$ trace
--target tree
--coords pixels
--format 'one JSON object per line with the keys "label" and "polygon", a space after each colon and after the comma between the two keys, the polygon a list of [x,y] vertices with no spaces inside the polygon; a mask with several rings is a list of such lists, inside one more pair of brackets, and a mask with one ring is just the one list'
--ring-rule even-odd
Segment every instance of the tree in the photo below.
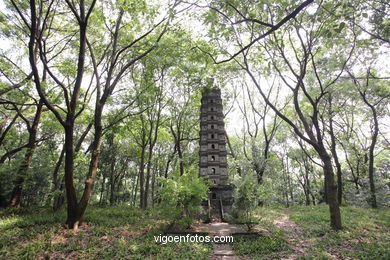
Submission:
{"label": "tree", "polygon": [[[359,95],[372,114],[371,127],[371,141],[369,146],[368,157],[368,172],[370,191],[370,203],[373,208],[377,208],[377,203],[375,183],[374,175],[375,173],[375,168],[374,164],[375,156],[375,148],[377,144],[378,134],[379,134],[378,109],[386,104],[385,100],[388,100],[390,96],[386,87],[382,87],[380,84],[376,85],[370,82],[370,69],[368,69],[365,79],[362,85],[353,74],[349,72],[349,76],[350,75],[354,83],[357,88]],[[373,85],[371,88],[371,84]]]}
{"label": "tree", "polygon": [[[222,62],[233,60],[246,72],[268,106],[293,129],[296,135],[315,149],[322,162],[325,179],[326,194],[329,204],[331,226],[335,229],[341,229],[341,218],[337,193],[337,186],[334,180],[334,172],[332,164],[332,155],[327,146],[324,132],[323,117],[324,102],[329,90],[341,76],[354,50],[354,40],[350,41],[348,37],[346,44],[351,46],[346,55],[341,55],[342,59],[330,58],[333,66],[331,70],[325,67],[317,67],[321,62],[327,59],[319,43],[330,42],[330,37],[335,37],[344,29],[345,23],[338,24],[334,21],[327,20],[322,4],[317,5],[313,15],[305,13],[297,14],[309,3],[305,2],[281,20],[285,24],[291,18],[290,25],[283,28],[278,27],[276,32],[263,41],[259,41],[270,34],[268,28],[270,23],[272,31],[274,20],[283,15],[279,6],[267,12],[266,16],[271,22],[258,23],[259,19],[248,19],[251,10],[240,11],[241,5],[225,7],[231,12],[224,16],[225,22],[214,22],[213,25],[222,27],[228,41],[231,36],[239,50]],[[259,78],[256,74],[260,68],[270,72],[271,65],[283,83],[292,93],[291,99],[286,102],[291,102],[295,115],[289,115],[283,112],[275,103],[270,100],[269,95],[261,85]],[[227,20],[230,25],[241,24],[236,17],[244,18],[242,26],[233,30],[225,25]],[[268,57],[269,63],[265,66],[259,66],[259,57]],[[245,38],[238,33],[246,32],[249,36],[249,44],[244,44]],[[333,41],[329,46],[335,55],[339,55]],[[254,42],[261,42],[260,48],[253,47]],[[325,3],[327,8],[333,8],[332,3]],[[253,10],[254,14],[262,15],[257,11]],[[257,65],[257,70],[251,67]],[[331,30],[327,28],[335,28]]]}
{"label": "tree", "polygon": [[[25,180],[27,171],[31,163],[34,152],[36,147],[38,126],[40,121],[41,116],[43,107],[43,102],[40,100],[36,107],[36,111],[33,120],[31,122],[21,114],[18,115],[25,121],[26,125],[29,135],[28,142],[26,147],[26,151],[23,162],[21,164],[16,174],[16,178],[14,182],[14,187],[11,194],[11,198],[8,206],[15,207],[19,207],[20,205],[24,180]],[[16,108],[19,114],[21,112]]]}
{"label": "tree", "polygon": [[162,186],[160,193],[161,198],[164,203],[164,207],[168,215],[172,217],[173,219],[172,223],[178,223],[186,227],[190,226],[192,222],[192,218],[193,214],[200,210],[200,205],[203,200],[207,199],[208,190],[208,186],[206,185],[201,177],[197,177],[198,174],[196,170],[192,169],[181,176],[172,176],[167,179],[162,179]]}
{"label": "tree", "polygon": [[[266,104],[255,104],[255,93],[251,92],[249,86],[246,86],[246,90],[244,89],[243,103],[242,107],[239,105],[240,110],[245,119],[245,123],[243,141],[243,151],[246,159],[250,161],[256,174],[257,181],[258,185],[263,183],[263,177],[267,167],[267,162],[270,157],[270,149],[272,140],[280,124],[275,116],[271,119],[272,121],[267,126],[266,117],[269,117],[269,113],[270,107]],[[249,144],[250,156],[248,153],[246,148],[247,144],[246,131],[249,136]],[[249,100],[250,106],[248,110],[245,99]],[[248,95],[244,95],[246,91]]]}
{"label": "tree", "polygon": [[[161,21],[153,25],[144,33],[129,39],[129,33],[121,33],[124,29],[125,17],[133,11],[138,11],[146,6],[141,3],[132,11],[125,3],[112,4],[111,7],[118,9],[117,18],[110,29],[113,33],[109,34],[108,41],[95,42],[86,31],[96,29],[95,26],[104,25],[103,20],[108,18],[92,15],[95,8],[96,0],[88,4],[83,0],[77,5],[69,0],[64,4],[55,5],[53,1],[37,5],[35,1],[31,0],[29,20],[19,3],[11,1],[15,10],[29,32],[29,59],[35,85],[40,97],[46,106],[55,116],[59,123],[63,126],[65,135],[65,184],[68,207],[68,214],[67,223],[69,227],[76,229],[80,223],[92,193],[99,157],[102,132],[102,118],[104,106],[116,87],[134,64],[156,48],[155,43],[159,41],[165,32],[165,28],[148,44],[149,37],[169,16],[164,17]],[[90,98],[92,79],[89,87],[85,90],[82,85],[86,72],[94,74],[96,99],[93,115],[94,136],[90,151],[92,156],[87,174],[83,194],[78,201],[74,183],[74,130],[77,117],[86,109],[86,103]],[[59,107],[58,101],[50,100],[45,87],[41,82],[39,68],[37,64],[38,60],[40,61],[50,77],[51,81],[60,87],[65,103],[65,108]],[[70,19],[65,19],[71,29],[66,38],[65,44],[59,39],[61,31],[51,30],[53,26],[58,26],[59,16],[53,16],[60,11],[69,12],[74,16]],[[64,50],[70,50],[76,45],[77,47],[74,57],[78,61],[75,68],[69,63],[62,70],[56,71],[50,65],[62,58],[69,62],[69,58]],[[87,62],[90,62],[91,70],[86,69]],[[140,51],[132,52],[141,46]],[[107,46],[112,46],[108,52]],[[100,82],[103,77],[105,82]],[[77,33],[78,39],[74,37]],[[107,51],[102,51],[105,47]],[[72,47],[71,43],[75,43]]]}

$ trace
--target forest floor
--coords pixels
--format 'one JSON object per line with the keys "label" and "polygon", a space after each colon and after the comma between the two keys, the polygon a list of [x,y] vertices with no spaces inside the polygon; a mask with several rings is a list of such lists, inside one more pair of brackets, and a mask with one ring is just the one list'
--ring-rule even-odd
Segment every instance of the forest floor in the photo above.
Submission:
{"label": "forest floor", "polygon": [[[89,207],[86,214],[86,223],[76,232],[64,228],[65,210],[53,214],[48,208],[36,208],[6,209],[0,210],[0,259],[208,259],[213,256],[213,245],[209,243],[156,243],[154,237],[164,233],[170,221],[157,210],[149,210],[143,211],[134,208],[116,206],[103,208]],[[262,207],[257,209],[259,224],[254,227],[255,236],[245,236],[235,235],[233,243],[229,246],[234,254],[235,259],[390,259],[390,209],[377,209],[346,207],[341,207],[344,229],[338,232],[332,231],[329,226],[329,215],[327,206],[295,206],[287,209],[279,208]]]}

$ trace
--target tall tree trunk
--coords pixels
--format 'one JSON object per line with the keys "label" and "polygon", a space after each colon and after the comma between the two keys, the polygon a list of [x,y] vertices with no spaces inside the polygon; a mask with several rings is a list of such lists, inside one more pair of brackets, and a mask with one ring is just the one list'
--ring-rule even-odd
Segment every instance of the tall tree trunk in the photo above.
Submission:
{"label": "tall tree trunk", "polygon": [[74,185],[74,181],[73,177],[74,171],[74,148],[73,150],[74,143],[74,139],[73,134],[74,130],[74,124],[71,119],[65,127],[65,166],[64,171],[65,181],[65,185],[67,204],[67,218],[66,223],[69,228],[73,228],[74,225],[77,221],[78,211],[78,207],[76,191]]}
{"label": "tall tree trunk", "polygon": [[62,183],[62,181],[60,182],[58,174],[61,167],[65,152],[65,147],[63,146],[59,157],[56,164],[55,168],[53,172],[53,186],[52,193],[54,193],[53,200],[53,210],[56,210],[57,208],[56,204],[57,198],[60,196],[64,196],[61,194],[57,194],[58,190]]}
{"label": "tall tree trunk", "polygon": [[103,174],[102,178],[103,176],[102,182],[100,194],[99,205],[102,206],[103,204],[104,189],[105,185],[105,179],[106,179],[104,174]]}
{"label": "tall tree trunk", "polygon": [[97,102],[95,111],[94,122],[94,131],[95,129],[93,144],[92,149],[92,153],[88,171],[85,182],[83,194],[77,206],[77,215],[72,224],[72,228],[77,230],[78,225],[82,223],[84,214],[87,207],[92,194],[93,189],[96,176],[101,148],[102,126],[101,122],[103,109],[103,105],[98,101]]}
{"label": "tall tree trunk", "polygon": [[285,185],[285,188],[283,192],[285,197],[286,207],[289,207],[290,204],[289,199],[289,195],[288,193],[289,189],[288,176],[288,172],[286,166],[284,162],[284,158],[282,158],[283,172],[283,177],[284,181],[283,181]]}
{"label": "tall tree trunk", "polygon": [[374,176],[374,170],[375,172],[374,165],[374,154],[375,144],[377,137],[377,133],[373,135],[372,140],[369,151],[369,168],[368,170],[369,176],[370,190],[371,196],[370,200],[372,208],[377,208],[376,192]]}
{"label": "tall tree trunk", "polygon": [[304,165],[304,169],[305,173],[304,178],[305,187],[306,193],[305,191],[306,201],[306,205],[310,205],[310,197],[311,191],[309,175],[309,166],[307,162],[305,162]]}
{"label": "tall tree trunk", "polygon": [[133,200],[132,205],[134,206],[136,205],[137,195],[138,190],[139,178],[140,177],[138,173],[135,177],[135,185],[133,191]]}
{"label": "tall tree trunk", "polygon": [[58,211],[62,206],[65,202],[64,192],[65,186],[65,179],[63,178],[58,189],[59,194],[54,198],[53,205],[53,211]]}
{"label": "tall tree trunk", "polygon": [[337,155],[337,153],[335,157],[334,156],[336,167],[337,185],[337,190],[338,200],[340,205],[342,204],[343,188],[342,176],[341,163],[340,165]]}
{"label": "tall tree trunk", "polygon": [[[182,134],[181,129],[181,118],[180,116],[176,125],[177,133],[174,130],[173,124],[170,125],[171,132],[174,139],[175,145],[174,151],[172,155],[173,157],[177,150],[179,161],[179,169],[180,175],[181,177],[184,173],[184,168],[183,155],[181,145]],[[166,174],[165,174],[167,177],[169,163],[167,163]],[[167,161],[170,162],[170,160]]]}
{"label": "tall tree trunk", "polygon": [[309,193],[307,189],[307,188],[306,186],[304,190],[305,196],[305,205],[308,206],[310,205],[310,200]]}
{"label": "tall tree trunk", "polygon": [[[155,165],[152,176],[152,185],[151,198],[152,208],[154,208],[155,204],[155,184],[156,174],[158,171],[158,163],[159,165],[158,158],[155,163]],[[158,154],[157,156],[159,157],[160,155]]]}
{"label": "tall tree trunk", "polygon": [[375,169],[374,166],[374,159],[375,161],[374,154],[375,148],[379,131],[379,126],[377,116],[377,112],[375,106],[369,103],[367,99],[366,94],[365,92],[360,93],[365,103],[368,105],[372,112],[373,116],[374,125],[372,135],[371,143],[369,148],[368,163],[369,163],[368,172],[370,188],[370,203],[372,207],[373,208],[377,208],[376,192],[374,176]]}
{"label": "tall tree trunk", "polygon": [[32,159],[36,146],[37,132],[41,116],[43,106],[43,102],[41,99],[37,105],[37,108],[32,125],[27,124],[29,135],[29,139],[26,152],[23,161],[18,170],[16,179],[14,183],[14,187],[12,191],[9,206],[12,207],[19,207],[21,202],[23,184],[25,180],[29,166],[30,166]]}
{"label": "tall tree trunk", "polygon": [[[148,159],[147,170],[145,186],[144,197],[144,208],[146,209],[148,206],[149,190],[150,181],[151,171],[151,159],[152,158]],[[151,157],[150,155],[149,157]]]}
{"label": "tall tree trunk", "polygon": [[[152,128],[153,124],[151,124],[151,132],[149,136],[149,149],[148,154],[147,173],[147,177],[146,179],[144,199],[145,208],[147,208],[148,202],[149,187],[150,181],[152,164],[153,152],[154,147],[156,143],[158,134],[157,133],[159,126],[159,115],[156,124],[156,126],[154,130],[154,137],[153,134],[153,130]],[[184,173],[184,169],[183,167],[183,171]]]}
{"label": "tall tree trunk", "polygon": [[328,186],[326,178],[326,176],[324,173],[324,190],[323,199],[326,204],[329,204],[328,195],[328,189],[327,185]]}
{"label": "tall tree trunk", "polygon": [[145,166],[145,147],[142,147],[141,156],[140,166],[139,173],[139,177],[140,195],[140,207],[141,209],[145,209],[144,195],[145,191],[145,172],[144,174]]}
{"label": "tall tree trunk", "polygon": [[292,205],[293,205],[294,201],[293,186],[292,188],[291,177],[289,174],[289,162],[287,158],[286,160],[286,168],[287,178],[288,188],[288,192],[290,196],[290,200]]}
{"label": "tall tree trunk", "polygon": [[338,201],[340,205],[342,204],[343,186],[342,179],[342,175],[341,164],[340,164],[336,148],[336,139],[333,127],[333,118],[332,101],[332,97],[329,93],[329,100],[328,98],[329,104],[329,112],[330,116],[329,121],[329,131],[331,139],[331,150],[334,161],[336,166],[337,184],[337,189],[338,187],[337,193],[338,197]]}
{"label": "tall tree trunk", "polygon": [[[144,203],[144,207],[142,208],[146,209],[148,205],[149,189],[151,173],[152,160],[153,152],[153,147],[155,142],[154,142],[151,140],[152,136],[150,133],[149,138],[149,143],[148,156],[146,174],[146,180],[145,184],[144,197],[143,201]],[[152,126],[154,125],[151,125],[151,130],[150,130],[152,133]]]}
{"label": "tall tree trunk", "polygon": [[319,153],[319,155],[323,163],[323,169],[325,177],[326,188],[326,192],[329,206],[330,216],[331,227],[336,230],[342,229],[340,209],[337,197],[337,186],[335,182],[334,177],[333,168],[331,158],[324,149]]}
{"label": "tall tree trunk", "polygon": [[184,174],[184,166],[183,155],[181,147],[181,143],[182,142],[178,141],[178,148],[177,146],[178,150],[179,162],[180,176],[183,176]]}
{"label": "tall tree trunk", "polygon": [[115,200],[115,186],[116,182],[115,173],[115,160],[116,162],[114,155],[111,155],[110,175],[110,199],[109,199],[111,207],[113,204],[114,206]]}

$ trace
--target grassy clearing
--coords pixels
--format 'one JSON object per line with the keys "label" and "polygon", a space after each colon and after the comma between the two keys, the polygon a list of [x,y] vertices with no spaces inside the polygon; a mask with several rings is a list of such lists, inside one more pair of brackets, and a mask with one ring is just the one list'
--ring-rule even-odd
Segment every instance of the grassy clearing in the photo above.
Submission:
{"label": "grassy clearing", "polygon": [[153,236],[162,233],[164,228],[169,223],[155,210],[141,211],[137,209],[122,206],[102,208],[89,207],[86,213],[86,224],[82,226],[78,232],[64,229],[62,224],[65,219],[65,212],[52,213],[50,209],[36,209],[6,210],[0,211],[0,259],[82,259],[207,259],[212,248],[211,244],[181,243],[168,243],[164,245],[156,244]]}
{"label": "grassy clearing", "polygon": [[[233,247],[238,255],[246,256],[250,259],[278,259],[293,254],[301,259],[390,259],[390,209],[378,209],[347,207],[342,207],[341,210],[344,229],[338,232],[331,230],[329,223],[329,210],[327,205],[322,206],[296,206],[288,208],[275,208],[259,207],[255,212],[260,223],[253,228],[263,234],[259,237],[243,238],[235,238]],[[287,214],[289,219],[304,229],[301,234],[291,234],[278,228],[274,225],[274,221]],[[305,255],[293,251],[293,245],[289,244],[291,235],[298,237],[308,245],[307,251]]]}
{"label": "grassy clearing", "polygon": [[[63,228],[66,213],[63,211],[52,213],[50,209],[40,208],[35,208],[11,210],[0,210],[0,259],[152,259],[207,259],[212,249],[212,244],[180,243],[168,243],[164,245],[156,244],[153,236],[162,234],[169,221],[157,210],[142,211],[138,209],[122,206],[101,208],[89,207],[86,214],[86,222],[77,233]],[[289,238],[291,234],[274,226],[273,222],[284,214],[288,215],[291,220],[303,228],[303,233],[298,235],[310,244],[306,255],[300,259],[328,259],[332,258],[347,259],[390,259],[390,209],[377,209],[345,207],[341,207],[344,229],[338,232],[332,231],[329,226],[329,214],[327,206],[317,206],[313,207],[295,206],[287,209],[283,208],[270,208],[262,207],[257,209],[256,214],[260,222],[255,228],[261,235],[252,237],[236,236],[232,245],[237,255],[245,256],[249,259],[277,259],[293,253]]]}
{"label": "grassy clearing", "polygon": [[235,235],[234,238],[234,242],[232,246],[233,249],[237,255],[245,255],[253,259],[269,259],[275,252],[275,258],[278,254],[278,253],[287,249],[287,245],[284,234],[281,230],[270,233],[261,233],[255,236]]}
{"label": "grassy clearing", "polygon": [[329,212],[327,206],[322,206],[308,207],[299,206],[292,207],[287,210],[291,219],[296,223],[304,228],[305,232],[304,236],[314,244],[310,249],[309,254],[305,259],[329,259],[333,256],[338,258],[367,259],[390,259],[390,209],[379,209],[344,207],[341,208],[342,217],[344,229],[338,232],[332,231],[329,226]]}
{"label": "grassy clearing", "polygon": [[273,221],[281,215],[282,208],[259,207],[255,211],[255,218],[259,224],[255,225],[253,231],[259,234],[251,236],[245,235],[235,235],[232,247],[237,255],[242,256],[246,259],[278,259],[288,254],[290,250],[287,241],[287,235],[285,231],[274,226]]}

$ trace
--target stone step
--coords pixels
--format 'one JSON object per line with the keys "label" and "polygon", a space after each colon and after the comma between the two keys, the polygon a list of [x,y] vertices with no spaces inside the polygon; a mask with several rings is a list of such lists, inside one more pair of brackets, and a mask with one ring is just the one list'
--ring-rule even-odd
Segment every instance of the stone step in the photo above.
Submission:
{"label": "stone step", "polygon": [[214,255],[210,257],[210,260],[234,260],[239,259],[235,256],[218,256]]}
{"label": "stone step", "polygon": [[230,245],[225,243],[226,244],[214,244],[213,254],[216,255],[222,255],[220,256],[228,255],[232,256],[234,255],[234,251],[232,249]]}
{"label": "stone step", "polygon": [[233,253],[235,252],[231,250],[229,251],[230,250],[226,250],[224,251],[220,251],[212,253],[217,256],[232,256],[236,255]]}

